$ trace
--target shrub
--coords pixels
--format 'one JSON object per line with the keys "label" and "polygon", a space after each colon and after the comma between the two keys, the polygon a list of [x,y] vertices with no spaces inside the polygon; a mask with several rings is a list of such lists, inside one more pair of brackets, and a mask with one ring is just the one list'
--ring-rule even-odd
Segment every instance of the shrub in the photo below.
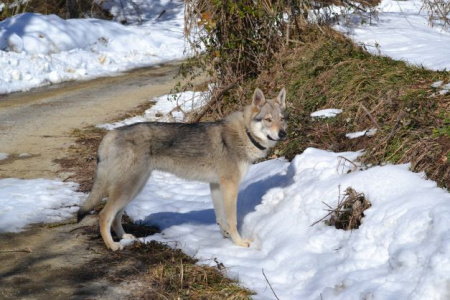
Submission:
{"label": "shrub", "polygon": [[438,24],[443,26],[447,28],[450,24],[450,2],[447,0],[423,0],[423,8],[427,11],[429,18],[429,22],[431,26]]}
{"label": "shrub", "polygon": [[[211,0],[198,0],[194,1],[186,1],[185,24],[185,33],[194,55],[182,68],[181,75],[186,78],[195,78],[199,72],[207,71],[214,84],[214,89],[212,93],[212,102],[219,114],[229,105],[243,105],[240,99],[244,99],[245,92],[237,88],[246,80],[255,78],[264,70],[268,69],[273,62],[273,58],[284,48],[303,44],[308,41],[308,24],[315,24],[318,28],[334,18],[332,6],[338,5],[348,10],[370,11],[371,5],[379,2],[375,1],[353,1],[355,2],[324,0],[320,1],[306,0],[267,0],[259,1],[245,0],[233,1]],[[238,99],[238,103],[227,103],[221,99],[232,89],[235,93],[233,99]],[[186,85],[175,91],[186,89]]]}
{"label": "shrub", "polygon": [[54,14],[64,18],[94,17],[96,18],[107,19],[111,18],[108,12],[105,11],[102,7],[103,1],[75,0],[66,0],[62,1],[54,0],[26,0],[22,1],[14,0],[6,0],[0,8],[0,20],[3,20],[9,17],[19,14],[29,12],[39,13],[45,15]]}

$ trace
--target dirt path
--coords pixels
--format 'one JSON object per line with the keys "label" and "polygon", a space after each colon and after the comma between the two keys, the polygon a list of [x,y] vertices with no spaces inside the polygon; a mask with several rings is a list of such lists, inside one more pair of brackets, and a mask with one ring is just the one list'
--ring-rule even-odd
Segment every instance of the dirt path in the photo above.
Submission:
{"label": "dirt path", "polygon": [[73,129],[104,123],[145,102],[154,97],[167,93],[178,82],[173,78],[176,74],[178,63],[164,66],[137,70],[121,76],[104,78],[83,82],[73,82],[24,93],[18,93],[6,96],[0,96],[0,153],[9,153],[9,159],[0,161],[0,178],[60,178],[65,175],[57,173],[59,166],[52,161],[67,155],[66,149],[73,143],[73,139],[70,135]]}
{"label": "dirt path", "polygon": [[[10,155],[8,159],[0,161],[0,178],[56,178],[63,179],[67,174],[58,173],[59,166],[52,161],[56,158],[61,158],[68,155],[67,148],[75,142],[70,135],[73,129],[106,122],[147,101],[153,97],[168,93],[176,82],[173,78],[177,71],[177,63],[156,68],[141,69],[122,76],[99,79],[87,82],[75,82],[24,93],[5,96],[0,96],[0,153],[6,153]],[[81,223],[50,228],[43,225],[35,225],[23,232],[16,234],[9,233],[0,235],[0,299],[128,299],[142,284],[138,278],[132,276],[126,279],[126,274],[144,272],[149,269],[135,254],[131,255],[126,250],[119,254],[113,254],[107,251],[99,237],[96,216],[89,216]],[[33,253],[10,251],[26,249],[31,248]]]}

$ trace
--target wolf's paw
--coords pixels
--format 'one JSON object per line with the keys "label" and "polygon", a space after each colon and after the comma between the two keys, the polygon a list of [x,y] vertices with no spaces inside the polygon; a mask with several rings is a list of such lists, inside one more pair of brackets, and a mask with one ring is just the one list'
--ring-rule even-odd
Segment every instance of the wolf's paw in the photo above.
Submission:
{"label": "wolf's paw", "polygon": [[246,239],[240,239],[239,241],[233,242],[237,245],[242,247],[249,248],[252,242],[252,240]]}
{"label": "wolf's paw", "polygon": [[136,237],[134,235],[130,234],[123,234],[122,239],[136,239]]}
{"label": "wolf's paw", "polygon": [[120,244],[122,243],[115,242],[113,243],[109,245],[108,244],[108,248],[109,248],[113,251],[123,250],[124,246],[125,245]]}

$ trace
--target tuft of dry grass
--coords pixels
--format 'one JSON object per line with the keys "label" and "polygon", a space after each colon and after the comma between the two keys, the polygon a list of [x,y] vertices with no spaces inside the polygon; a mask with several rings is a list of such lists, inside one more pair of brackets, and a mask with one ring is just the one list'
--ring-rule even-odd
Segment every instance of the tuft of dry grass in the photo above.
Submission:
{"label": "tuft of dry grass", "polygon": [[[161,243],[152,242],[148,244],[136,244],[136,251],[146,253],[151,252],[153,256],[159,257],[162,262],[152,265],[144,275],[143,273],[143,279],[150,284],[139,291],[136,296],[140,299],[245,299],[250,299],[252,292],[238,286],[235,281],[224,277],[225,269],[220,270],[216,267],[201,266],[196,264],[196,260],[187,256],[180,251],[172,249]],[[153,289],[157,286],[158,290]]]}
{"label": "tuft of dry grass", "polygon": [[343,198],[339,201],[337,206],[334,210],[328,223],[328,225],[333,226],[338,229],[349,230],[358,229],[361,224],[361,221],[364,216],[364,211],[371,207],[371,203],[367,200],[363,193],[357,193],[352,187],[348,187],[345,192]]}
{"label": "tuft of dry grass", "polygon": [[[252,291],[239,287],[236,281],[225,277],[226,269],[221,264],[211,267],[198,265],[197,260],[185,254],[181,250],[172,248],[166,244],[153,241],[145,244],[137,242],[121,251],[115,252],[108,251],[105,247],[98,230],[98,225],[82,227],[80,233],[89,237],[90,243],[87,250],[99,252],[103,255],[97,255],[87,264],[75,268],[71,273],[71,277],[78,281],[85,281],[91,278],[103,278],[116,287],[126,283],[125,289],[130,293],[121,299],[150,299],[154,300],[173,299],[226,299],[243,300],[251,299]],[[137,236],[146,235],[145,229],[139,229],[134,224],[134,229],[129,231]]]}
{"label": "tuft of dry grass", "polygon": [[227,278],[224,275],[225,269],[219,270],[219,267],[212,267],[197,265],[197,260],[188,256],[178,249],[173,249],[162,243],[153,241],[145,244],[136,243],[129,249],[133,254],[133,256],[138,258],[147,266],[145,270],[128,278],[129,281],[138,280],[144,283],[140,288],[135,290],[133,294],[133,299],[234,299],[238,300],[245,299],[249,299],[253,292],[239,287],[235,281]]}
{"label": "tuft of dry grass", "polygon": [[324,203],[328,208],[328,214],[324,217],[311,225],[312,226],[316,224],[330,216],[330,218],[324,221],[326,225],[333,226],[337,229],[350,230],[358,229],[364,216],[364,211],[372,206],[371,205],[370,201],[365,197],[363,193],[357,193],[352,187],[348,187],[345,191],[342,198],[339,198],[338,201],[337,206],[334,208],[325,203]]}
{"label": "tuft of dry grass", "polygon": [[103,137],[107,131],[93,126],[83,129],[76,129],[71,133],[75,138],[76,144],[68,149],[69,152],[67,157],[53,160],[61,166],[61,172],[70,173],[71,175],[64,180],[76,181],[79,185],[78,191],[88,193],[92,187],[95,172],[98,147]]}

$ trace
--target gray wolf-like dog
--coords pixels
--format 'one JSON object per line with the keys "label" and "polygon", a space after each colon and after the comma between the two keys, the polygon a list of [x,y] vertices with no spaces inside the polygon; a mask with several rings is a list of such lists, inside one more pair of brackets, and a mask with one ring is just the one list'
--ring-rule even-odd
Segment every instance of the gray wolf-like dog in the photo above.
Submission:
{"label": "gray wolf-like dog", "polygon": [[116,129],[107,133],[99,146],[96,172],[92,191],[78,212],[78,222],[95,206],[101,202],[103,198],[108,197],[107,203],[99,214],[100,232],[107,247],[114,251],[123,249],[123,244],[113,241],[111,234],[111,225],[119,238],[135,238],[131,235],[125,233],[121,223],[122,215],[127,204],[131,202],[142,189],[148,180],[153,170],[168,172],[189,180],[195,180],[209,183],[217,222],[223,235],[230,238],[234,244],[249,248],[250,240],[242,239],[237,229],[237,200],[239,184],[251,163],[266,156],[269,149],[286,137],[285,100],[285,91],[283,87],[275,100],[266,100],[262,91],[258,88],[253,92],[252,103],[242,111],[234,112],[218,122],[204,122],[192,124],[147,122],[134,124]]}

